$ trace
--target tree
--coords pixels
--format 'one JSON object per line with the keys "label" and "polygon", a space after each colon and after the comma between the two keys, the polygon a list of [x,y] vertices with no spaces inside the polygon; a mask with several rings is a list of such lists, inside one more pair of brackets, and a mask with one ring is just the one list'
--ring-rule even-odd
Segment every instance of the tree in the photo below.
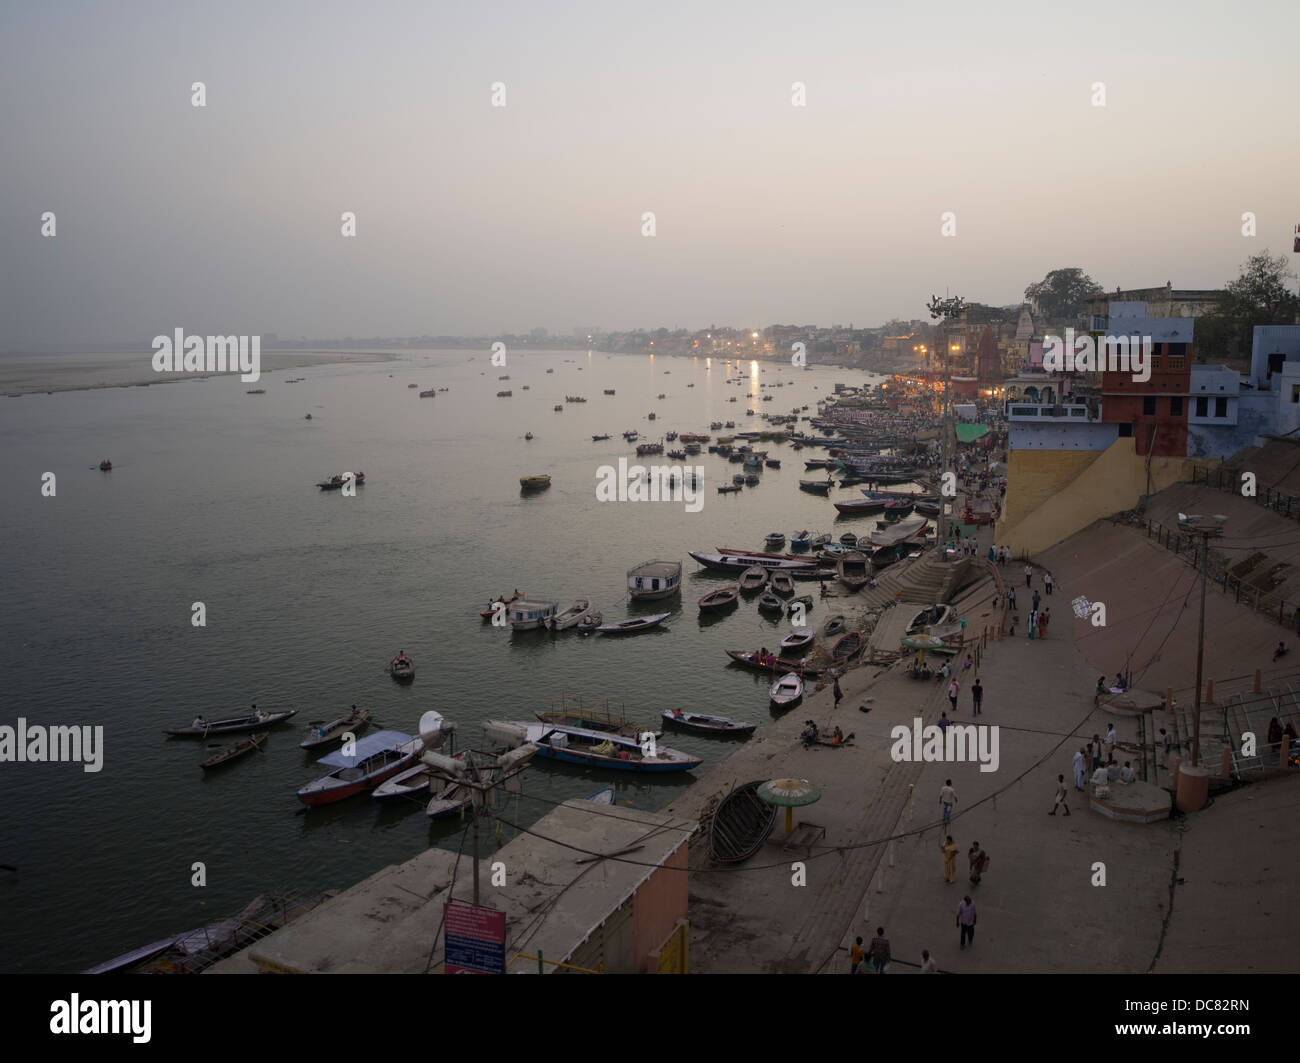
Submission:
{"label": "tree", "polygon": [[1040,313],[1050,320],[1072,320],[1083,316],[1087,298],[1105,293],[1103,288],[1079,268],[1071,267],[1050,271],[1042,281],[1029,285],[1024,293],[1026,299],[1035,303]]}
{"label": "tree", "polygon": [[1223,296],[1215,308],[1197,319],[1195,345],[1199,359],[1213,358],[1242,359],[1248,355],[1255,325],[1293,324],[1300,313],[1300,298],[1289,288],[1288,281],[1295,279],[1284,256],[1271,257],[1266,250],[1249,258],[1242,266],[1238,278],[1227,285]]}

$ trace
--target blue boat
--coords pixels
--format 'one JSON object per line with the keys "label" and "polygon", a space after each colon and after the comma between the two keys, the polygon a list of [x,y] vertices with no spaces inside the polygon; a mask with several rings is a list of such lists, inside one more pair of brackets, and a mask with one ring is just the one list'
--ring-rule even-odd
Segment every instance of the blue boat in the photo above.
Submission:
{"label": "blue boat", "polygon": [[809,548],[813,537],[809,531],[805,530],[799,533],[791,535],[789,542],[791,549],[795,551],[805,550]]}
{"label": "blue boat", "polygon": [[508,745],[517,746],[527,742],[537,746],[537,756],[564,762],[632,772],[665,772],[690,770],[702,764],[702,759],[657,744],[648,731],[644,748],[635,738],[577,727],[520,721],[487,721],[482,725],[489,737]]}

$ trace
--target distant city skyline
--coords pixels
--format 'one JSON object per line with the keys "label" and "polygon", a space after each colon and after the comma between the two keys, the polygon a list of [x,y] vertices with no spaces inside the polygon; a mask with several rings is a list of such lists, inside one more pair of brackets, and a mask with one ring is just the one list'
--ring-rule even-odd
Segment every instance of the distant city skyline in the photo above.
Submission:
{"label": "distant city skyline", "polygon": [[923,317],[926,297],[944,290],[1007,306],[1051,269],[1077,265],[1105,287],[1221,288],[1257,252],[1290,255],[1300,144],[1292,134],[1294,13],[1267,2],[1181,4],[1172,19],[1166,11],[1107,2],[1080,12],[1016,3],[990,10],[949,2],[882,12],[838,4],[752,5],[737,13],[666,1],[644,20],[597,3],[440,9],[397,1],[323,8],[237,2],[211,10],[127,3],[109,8],[13,3],[0,11],[0,129],[8,163],[0,196],[0,350],[130,344],[180,326],[193,333],[331,337],[568,333],[575,321],[600,321],[608,332],[749,322],[856,322],[860,328]]}

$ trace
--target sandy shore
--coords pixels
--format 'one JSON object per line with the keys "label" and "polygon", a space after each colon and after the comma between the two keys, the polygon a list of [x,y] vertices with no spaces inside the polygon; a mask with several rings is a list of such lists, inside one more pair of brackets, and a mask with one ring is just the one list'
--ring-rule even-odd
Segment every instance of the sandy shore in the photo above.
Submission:
{"label": "sandy shore", "polygon": [[[0,393],[11,397],[37,393],[153,385],[181,380],[201,379],[216,374],[202,373],[158,373],[152,369],[150,353],[134,354],[119,352],[108,354],[15,355],[0,357]],[[341,363],[377,363],[396,360],[400,354],[375,352],[332,352],[291,351],[287,352],[264,352],[261,357],[261,379],[256,386],[261,386],[268,374],[294,369]]]}

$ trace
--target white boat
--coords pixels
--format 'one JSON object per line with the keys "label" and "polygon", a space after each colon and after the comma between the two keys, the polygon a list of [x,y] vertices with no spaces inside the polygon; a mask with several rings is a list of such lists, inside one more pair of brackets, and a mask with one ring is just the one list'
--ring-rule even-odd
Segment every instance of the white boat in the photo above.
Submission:
{"label": "white boat", "polygon": [[590,610],[590,599],[579,598],[571,606],[554,616],[547,619],[545,626],[552,631],[561,631],[577,625]]}
{"label": "white boat", "polygon": [[793,673],[787,673],[777,680],[772,686],[770,692],[770,698],[772,706],[779,709],[789,708],[801,700],[804,691],[803,680],[797,675]]}
{"label": "white boat", "polygon": [[815,629],[811,627],[798,627],[790,634],[781,639],[780,646],[782,653],[798,651],[810,645],[815,639]]}
{"label": "white boat", "polygon": [[682,565],[680,561],[674,562],[656,560],[642,563],[627,571],[627,582],[629,595],[632,600],[657,600],[669,597],[679,592],[682,573]]}
{"label": "white boat", "polygon": [[511,627],[515,630],[526,630],[542,628],[558,613],[558,601],[530,600],[521,598],[508,603],[507,610]]}

